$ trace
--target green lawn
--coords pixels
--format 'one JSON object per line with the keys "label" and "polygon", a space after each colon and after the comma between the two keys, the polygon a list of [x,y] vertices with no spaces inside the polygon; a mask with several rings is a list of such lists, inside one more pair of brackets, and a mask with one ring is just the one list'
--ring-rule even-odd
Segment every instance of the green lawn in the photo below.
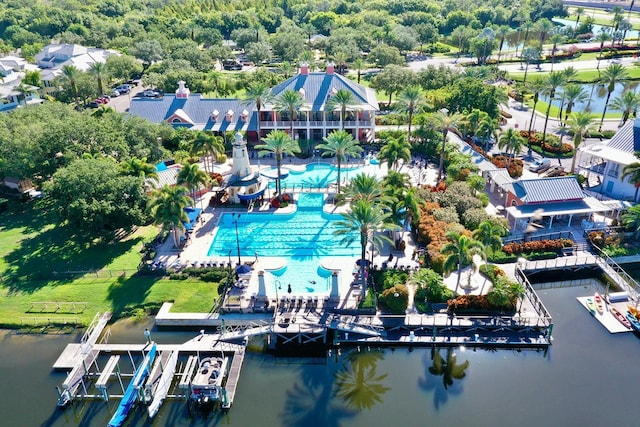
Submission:
{"label": "green lawn", "polygon": [[[588,83],[598,81],[599,77],[598,70],[594,69],[589,70],[581,70],[577,72],[576,79],[577,82]],[[535,76],[546,77],[549,73],[549,71],[543,71],[539,72],[536,70],[534,65],[530,65],[527,77],[527,81],[531,77]],[[640,79],[640,67],[627,67],[626,69],[630,79],[633,80]],[[509,72],[509,77],[520,82],[524,79],[524,71],[520,72]],[[607,64],[604,60],[601,65],[601,70],[605,68]]]}
{"label": "green lawn", "polygon": [[[157,232],[154,226],[143,227],[114,243],[94,243],[83,240],[66,227],[55,225],[55,216],[49,208],[30,204],[13,204],[8,211],[0,214],[0,270],[2,277],[0,284],[0,327],[10,327],[19,326],[23,318],[48,317],[55,321],[76,318],[86,325],[98,311],[111,311],[115,317],[130,316],[136,309],[155,310],[165,301],[174,301],[174,311],[197,312],[209,312],[217,295],[217,284],[201,282],[197,280],[177,281],[154,277],[142,277],[134,274],[141,260],[140,251],[144,243],[153,239]],[[39,313],[37,309],[32,309],[31,302],[88,302],[87,309],[80,313],[54,312]],[[58,274],[59,280],[53,272],[90,271],[99,270],[98,274],[88,273],[83,276]]]}

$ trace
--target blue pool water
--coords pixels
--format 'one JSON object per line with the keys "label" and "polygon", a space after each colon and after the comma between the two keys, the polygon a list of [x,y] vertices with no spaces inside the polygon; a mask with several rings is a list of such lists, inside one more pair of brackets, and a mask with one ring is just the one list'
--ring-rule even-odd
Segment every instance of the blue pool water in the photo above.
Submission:
{"label": "blue pool water", "polygon": [[[328,292],[330,284],[330,271],[320,268],[320,259],[324,257],[359,256],[361,250],[358,236],[354,234],[354,242],[348,245],[341,243],[343,237],[332,234],[337,228],[336,221],[341,220],[343,216],[324,213],[322,209],[324,198],[323,194],[299,194],[296,212],[291,214],[255,213],[242,214],[237,222],[241,257],[253,257],[256,253],[260,257],[282,257],[287,259],[287,264],[284,269],[267,274],[267,292],[271,293],[275,292],[275,286],[281,286],[286,291],[290,283],[293,294]],[[237,256],[235,227],[233,215],[229,213],[221,216],[218,229],[207,255],[227,257],[231,250],[232,257]]]}
{"label": "blue pool water", "polygon": [[[288,169],[286,163],[281,167],[290,171],[287,177],[282,180],[283,192],[288,188],[297,187],[325,188],[329,185],[337,181],[338,171],[337,167],[327,163],[314,163],[306,165],[305,171],[297,171]],[[346,180],[364,171],[362,167],[348,167],[345,163],[341,167],[341,179]],[[276,168],[271,168],[264,171],[271,176],[276,176],[277,172]],[[269,184],[275,189],[275,183],[273,182]]]}

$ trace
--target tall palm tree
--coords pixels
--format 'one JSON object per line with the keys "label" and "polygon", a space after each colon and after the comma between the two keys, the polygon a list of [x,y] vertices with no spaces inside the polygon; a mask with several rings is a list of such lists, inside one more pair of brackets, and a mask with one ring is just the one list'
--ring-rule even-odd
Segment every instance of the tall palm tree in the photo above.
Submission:
{"label": "tall palm tree", "polygon": [[349,132],[343,130],[331,132],[327,137],[323,138],[324,143],[318,144],[317,148],[322,150],[322,157],[336,157],[338,170],[337,183],[337,192],[340,193],[341,189],[341,164],[350,157],[355,158],[359,157],[364,150],[356,139],[355,141]]}
{"label": "tall palm tree", "polygon": [[607,27],[601,27],[600,31],[596,37],[596,40],[600,42],[599,55],[597,59],[597,68],[599,76],[600,76],[600,62],[602,58],[603,54],[604,44],[606,41],[611,40],[612,36],[611,36],[606,28]]}
{"label": "tall palm tree", "polygon": [[192,199],[186,194],[188,190],[184,187],[180,186],[169,187],[165,186],[154,191],[153,196],[150,202],[150,211],[155,223],[160,225],[166,230],[170,230],[174,241],[174,247],[179,248],[179,236],[181,232],[185,228],[184,223],[189,220],[184,208],[193,203]]}
{"label": "tall palm tree", "polygon": [[522,51],[522,57],[525,61],[525,73],[523,77],[523,85],[526,85],[527,76],[528,72],[528,68],[531,63],[532,62],[540,59],[540,52],[537,48],[531,47],[525,47]]}
{"label": "tall palm tree", "polygon": [[353,61],[352,65],[355,70],[356,70],[357,74],[357,83],[359,84],[361,79],[362,71],[365,67],[365,63],[363,59],[362,58],[358,58]]}
{"label": "tall palm tree", "polygon": [[585,11],[583,7],[579,7],[575,9],[576,23],[574,28],[574,32],[578,28],[581,17],[584,13],[584,11]]}
{"label": "tall palm tree", "polygon": [[346,117],[347,111],[349,111],[357,109],[356,100],[352,92],[346,89],[340,89],[335,92],[327,101],[325,108],[325,111],[334,111],[338,110],[340,113],[341,129],[344,130],[345,126]]}
{"label": "tall palm tree", "polygon": [[601,82],[607,85],[607,95],[603,111],[598,130],[601,130],[608,106],[611,95],[614,90],[617,83],[623,82],[629,78],[628,72],[623,65],[614,63],[609,65],[602,73]]}
{"label": "tall palm tree", "polygon": [[496,119],[491,118],[488,114],[482,115],[482,117],[476,128],[475,135],[481,137],[483,144],[484,151],[488,151],[488,142],[491,136],[494,136],[498,128],[498,124]]}
{"label": "tall palm tree", "polygon": [[412,140],[411,128],[414,114],[416,114],[425,102],[425,97],[420,87],[412,85],[403,89],[398,96],[396,103],[396,110],[400,112],[408,114],[408,126],[407,141],[410,145]]}
{"label": "tall palm tree", "polygon": [[464,116],[458,113],[450,114],[444,109],[433,114],[430,118],[432,128],[442,133],[442,143],[440,157],[438,176],[437,181],[440,182],[443,176],[444,170],[444,160],[446,153],[446,142],[449,129],[456,129],[464,120]]}
{"label": "tall palm tree", "polygon": [[477,229],[473,231],[473,238],[482,243],[485,250],[485,259],[488,259],[489,255],[489,251],[496,251],[502,247],[502,242],[501,238],[508,232],[504,225],[496,222],[487,220],[480,223]]}
{"label": "tall palm tree", "polygon": [[259,144],[262,138],[261,127],[261,112],[265,105],[273,101],[273,95],[269,86],[263,82],[257,81],[251,84],[246,90],[243,102],[246,106],[246,104],[254,105],[257,113],[257,121],[258,143]]}
{"label": "tall palm tree", "polygon": [[515,157],[521,150],[524,143],[524,139],[516,129],[509,128],[501,135],[498,141],[498,148],[503,149],[506,153],[512,155],[507,157],[508,166],[510,163],[510,157]]}
{"label": "tall palm tree", "polygon": [[551,59],[551,71],[553,71],[553,69],[555,61],[555,57],[557,49],[557,45],[563,42],[564,38],[563,34],[556,33],[551,36],[550,40],[552,44]]}
{"label": "tall palm tree", "polygon": [[628,90],[629,91],[623,91],[623,93],[614,98],[612,102],[612,108],[623,112],[622,120],[620,126],[624,125],[633,111],[634,113],[640,106],[640,95],[639,95],[632,91]]}
{"label": "tall palm tree", "polygon": [[215,135],[202,131],[201,132],[197,132],[192,142],[192,151],[195,153],[201,153],[205,154],[204,168],[207,173],[213,172],[213,164],[218,156],[225,152],[224,141],[222,136]]}
{"label": "tall palm tree", "polygon": [[80,108],[79,100],[77,83],[80,76],[81,71],[73,65],[64,65],[62,68],[62,77],[64,82],[70,86],[76,107],[76,110]]}
{"label": "tall palm tree", "polygon": [[333,56],[333,62],[334,60],[337,67],[337,72],[340,74],[344,74],[344,68],[346,65],[346,63],[349,58],[347,54],[343,51],[337,51]]}
{"label": "tall palm tree", "polygon": [[378,159],[387,163],[389,169],[395,171],[399,170],[400,161],[402,160],[406,165],[411,159],[411,145],[402,137],[397,138],[391,138],[387,139],[385,144],[379,152]]}
{"label": "tall palm tree", "polygon": [[546,78],[545,81],[546,82],[545,93],[548,97],[548,104],[545,115],[545,119],[543,131],[543,141],[547,140],[546,139],[546,134],[548,122],[549,117],[551,108],[556,92],[556,90],[566,82],[566,77],[564,73],[559,71],[551,72]]}
{"label": "tall palm tree", "polygon": [[539,51],[542,51],[544,42],[553,28],[553,24],[550,20],[546,18],[542,18],[536,22],[536,28],[539,34]]}
{"label": "tall palm tree", "polygon": [[508,36],[511,31],[511,28],[505,25],[501,25],[497,30],[496,35],[498,36],[499,42],[499,51],[497,59],[497,63],[496,66],[499,66],[502,51],[506,37]]}
{"label": "tall palm tree", "polygon": [[629,182],[635,186],[634,202],[638,202],[638,195],[640,188],[640,162],[634,162],[627,165],[622,169],[622,173],[621,178],[623,180],[629,176]]}
{"label": "tall palm tree", "polygon": [[281,168],[282,158],[284,154],[292,155],[300,151],[298,143],[291,138],[287,133],[281,130],[273,130],[268,134],[264,140],[264,144],[257,145],[255,149],[258,149],[258,156],[262,157],[268,154],[273,153],[275,157],[277,170],[276,191],[279,198],[281,195]]}
{"label": "tall palm tree", "polygon": [[103,82],[107,75],[108,71],[105,63],[99,62],[94,62],[89,66],[88,73],[96,78],[97,86],[97,92],[99,97],[103,95]]}
{"label": "tall palm tree", "polygon": [[197,163],[184,165],[177,176],[177,184],[186,186],[191,193],[191,198],[195,201],[195,194],[197,189],[201,186],[205,186],[209,180],[208,174],[204,171],[200,169]]}
{"label": "tall palm tree", "polygon": [[531,132],[533,125],[534,117],[536,110],[537,102],[538,104],[540,94],[545,90],[546,84],[545,80],[540,76],[535,76],[527,85],[528,90],[533,93],[533,106],[531,116],[529,123],[528,131]]}
{"label": "tall palm tree", "polygon": [[[334,234],[339,236],[343,236],[341,243],[346,244],[352,243],[355,239],[354,233],[359,237],[361,249],[361,259],[366,260],[366,250],[368,243],[372,244],[374,248],[378,248],[385,242],[393,245],[393,241],[381,231],[395,230],[399,227],[389,221],[390,212],[385,212],[381,206],[362,199],[352,202],[350,212],[340,214],[344,218],[337,222]],[[360,275],[363,288],[363,295],[366,295],[365,263],[361,261],[360,266]]]}
{"label": "tall palm tree", "polygon": [[153,180],[156,184],[158,181],[158,175],[157,170],[153,164],[148,163],[146,158],[139,159],[134,157],[127,161],[120,163],[120,169],[122,174],[128,176],[143,177],[141,178],[146,179]]}
{"label": "tall palm tree", "polygon": [[563,94],[566,100],[566,107],[564,120],[566,121],[569,115],[571,114],[573,106],[577,103],[585,102],[588,98],[587,93],[581,84],[569,83],[564,88]]}
{"label": "tall palm tree", "polygon": [[457,268],[457,278],[456,287],[454,291],[454,295],[458,295],[458,290],[460,283],[462,268],[470,262],[473,255],[478,254],[482,255],[482,244],[476,240],[456,231],[450,231],[445,234],[448,241],[441,249],[441,253],[447,256],[444,262],[444,270],[449,273]]}
{"label": "tall palm tree", "polygon": [[571,168],[572,174],[575,170],[576,157],[578,149],[584,137],[584,135],[591,131],[594,124],[593,117],[589,112],[576,112],[571,115],[567,121],[566,126],[569,131],[573,133],[574,151]]}
{"label": "tall palm tree", "polygon": [[304,101],[300,93],[291,89],[287,89],[276,99],[275,106],[275,110],[281,113],[287,112],[290,123],[290,138],[295,141],[295,137],[293,129],[294,123],[297,117],[297,112],[301,109],[304,104]]}

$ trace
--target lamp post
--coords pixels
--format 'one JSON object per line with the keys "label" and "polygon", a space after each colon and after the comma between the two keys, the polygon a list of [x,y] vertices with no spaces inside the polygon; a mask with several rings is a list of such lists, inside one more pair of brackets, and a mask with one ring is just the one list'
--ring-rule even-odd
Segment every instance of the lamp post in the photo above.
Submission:
{"label": "lamp post", "polygon": [[236,243],[237,247],[238,265],[241,265],[240,247],[239,244],[238,223],[239,218],[240,220],[240,214],[238,213],[233,213],[232,216],[235,227]]}

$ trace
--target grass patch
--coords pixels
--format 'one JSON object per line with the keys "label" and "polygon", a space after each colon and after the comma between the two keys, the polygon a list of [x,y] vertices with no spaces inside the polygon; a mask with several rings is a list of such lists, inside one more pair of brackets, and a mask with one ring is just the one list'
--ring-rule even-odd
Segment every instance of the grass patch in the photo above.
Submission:
{"label": "grass patch", "polygon": [[[577,72],[575,81],[578,83],[592,83],[598,81],[600,75],[597,69],[589,69],[587,70],[580,70]],[[546,77],[551,71],[538,71],[535,69],[535,65],[530,65],[527,75],[527,79],[535,75],[542,77]],[[640,67],[626,67],[629,76],[629,80],[635,80],[640,79]],[[508,72],[509,77],[519,82],[522,82],[524,78],[524,71],[520,72]],[[602,59],[600,69],[603,70],[607,65],[607,61]]]}
{"label": "grass patch", "polygon": [[[109,242],[90,241],[74,234],[68,227],[56,225],[56,217],[51,207],[32,203],[26,204],[15,203],[0,215],[0,272],[2,279],[0,286],[0,327],[14,327],[20,325],[24,318],[47,317],[54,319],[75,319],[86,325],[98,311],[111,311],[116,318],[133,316],[138,308],[152,313],[166,301],[174,301],[173,310],[187,312],[209,312],[217,295],[218,283],[206,283],[196,279],[188,279],[180,282],[153,276],[141,276],[136,274],[141,258],[141,250],[144,243],[152,240],[158,231],[155,226],[141,227],[117,241]],[[67,306],[61,310],[42,310],[41,306],[31,306],[35,302],[87,302],[86,309],[72,310]],[[55,272],[77,272],[91,270],[99,273],[52,274]]]}

